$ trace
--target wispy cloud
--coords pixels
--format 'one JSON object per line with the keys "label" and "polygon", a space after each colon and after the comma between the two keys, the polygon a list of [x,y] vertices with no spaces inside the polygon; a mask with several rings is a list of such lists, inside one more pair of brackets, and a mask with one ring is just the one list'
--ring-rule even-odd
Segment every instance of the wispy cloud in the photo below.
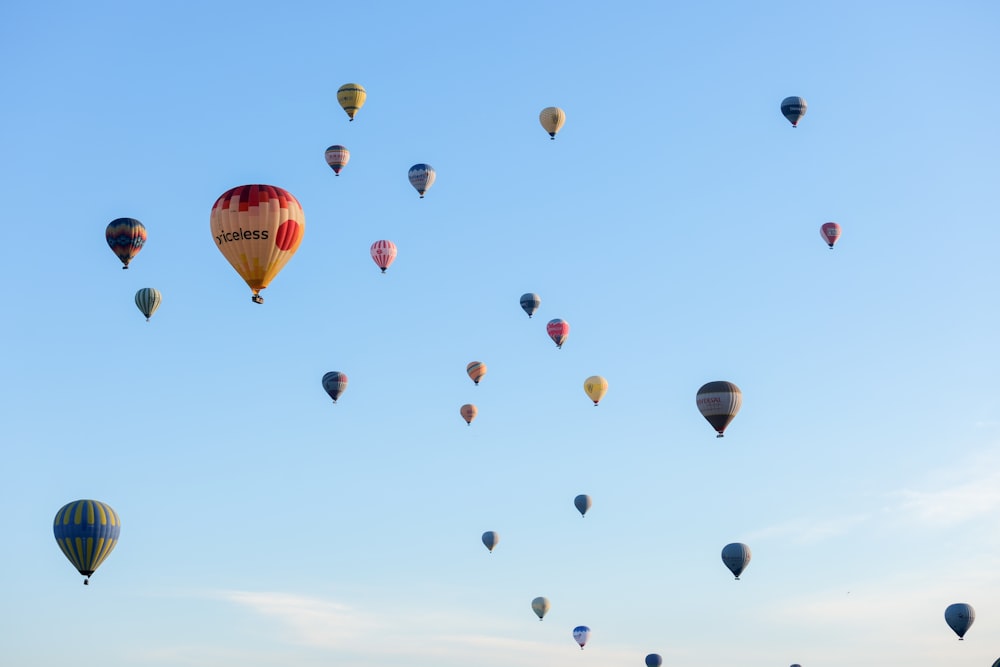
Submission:
{"label": "wispy cloud", "polygon": [[804,544],[811,544],[848,534],[853,528],[869,519],[870,515],[866,513],[830,517],[819,519],[795,519],[776,524],[752,532],[747,536],[750,540],[781,538]]}
{"label": "wispy cloud", "polygon": [[[941,484],[939,488],[931,490],[904,489],[893,493],[896,509],[919,521],[939,526],[954,525],[987,515],[995,515],[1000,507],[1000,470],[975,465],[965,468],[961,473],[961,481]],[[949,477],[955,477],[954,471]]]}

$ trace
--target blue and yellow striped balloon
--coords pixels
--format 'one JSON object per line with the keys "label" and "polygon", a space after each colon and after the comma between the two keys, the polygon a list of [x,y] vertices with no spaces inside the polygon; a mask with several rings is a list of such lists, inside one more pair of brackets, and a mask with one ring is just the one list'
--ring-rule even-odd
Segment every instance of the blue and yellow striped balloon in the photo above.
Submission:
{"label": "blue and yellow striped balloon", "polygon": [[55,538],[64,554],[79,572],[87,578],[84,583],[89,584],[89,578],[116,546],[120,532],[121,522],[117,514],[108,504],[94,500],[84,499],[71,502],[62,507],[56,514],[53,528]]}

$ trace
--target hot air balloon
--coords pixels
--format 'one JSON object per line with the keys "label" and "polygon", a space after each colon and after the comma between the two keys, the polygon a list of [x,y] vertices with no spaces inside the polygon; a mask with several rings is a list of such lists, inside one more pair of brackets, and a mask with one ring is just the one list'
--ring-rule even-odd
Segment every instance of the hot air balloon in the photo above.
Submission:
{"label": "hot air balloon", "polygon": [[334,172],[337,177],[343,167],[348,164],[350,157],[350,152],[345,146],[339,145],[334,145],[327,148],[325,152],[325,158],[326,162]]}
{"label": "hot air balloon", "polygon": [[420,198],[424,198],[425,193],[433,184],[436,178],[436,173],[432,166],[428,164],[420,163],[412,166],[408,172],[408,178],[411,185],[416,189],[420,196]]}
{"label": "hot air balloon", "polygon": [[483,533],[482,538],[481,537],[483,543],[490,552],[491,553],[499,541],[499,535],[494,531],[488,531]]}
{"label": "hot air balloon", "polygon": [[601,376],[594,375],[587,378],[583,385],[586,393],[596,407],[608,391],[608,383],[606,379]]}
{"label": "hot air balloon", "polygon": [[108,505],[100,501],[84,499],[71,502],[63,506],[56,514],[53,526],[55,539],[63,553],[78,571],[86,577],[83,584],[89,584],[89,578],[114,549],[120,534],[121,522],[116,512]]}
{"label": "hot air balloon", "polygon": [[589,495],[581,494],[574,497],[574,504],[576,508],[580,513],[583,518],[592,505],[592,500]]}
{"label": "hot air balloon", "polygon": [[324,374],[321,381],[323,389],[327,392],[335,405],[338,398],[343,394],[347,387],[348,383],[348,378],[345,373],[337,371],[332,371]]}
{"label": "hot air balloon", "polygon": [[730,543],[723,548],[721,553],[722,561],[733,574],[736,580],[739,580],[741,573],[745,570],[749,563],[751,558],[751,553],[750,549],[746,544],[740,543]]}
{"label": "hot air balloon", "polygon": [[254,184],[232,188],[219,197],[213,206],[210,218],[210,228],[218,248],[252,290],[252,301],[259,304],[264,302],[260,294],[296,252],[304,235],[305,219],[301,204],[288,192],[275,186]]}
{"label": "hot air balloon", "polygon": [[530,319],[536,310],[539,308],[541,301],[540,297],[536,294],[532,293],[525,293],[520,298],[520,304],[522,308],[527,314]]}
{"label": "hot air balloon", "polygon": [[734,383],[723,381],[715,381],[704,384],[698,391],[696,397],[697,406],[702,415],[718,433],[717,437],[722,437],[726,428],[740,410],[742,399],[741,390]]}
{"label": "hot air balloon", "polygon": [[475,405],[471,404],[466,404],[460,407],[460,412],[461,416],[466,420],[467,424],[471,425],[471,422],[477,417],[478,411]]}
{"label": "hot air balloon", "polygon": [[841,234],[841,226],[835,222],[827,222],[821,225],[821,236],[832,251]]}
{"label": "hot air balloon", "polygon": [[142,288],[136,292],[134,299],[137,307],[146,318],[147,323],[160,305],[162,301],[162,295],[156,288]]}
{"label": "hot air balloon", "polygon": [[548,612],[551,606],[549,600],[544,597],[535,597],[531,603],[531,608],[541,621]]}
{"label": "hot air balloon", "polygon": [[789,666],[791,667],[801,667],[801,665],[796,663],[797,664],[793,664]]}
{"label": "hot air balloon", "polygon": [[539,120],[542,126],[549,134],[551,139],[554,140],[556,135],[565,123],[565,113],[561,108],[555,107],[547,107],[539,113]]}
{"label": "hot air balloon", "polygon": [[370,252],[373,260],[381,270],[384,274],[387,268],[392,264],[397,255],[397,247],[392,241],[386,240],[378,240],[371,245]]}
{"label": "hot air balloon", "polygon": [[662,656],[658,654],[653,653],[647,655],[645,659],[645,663],[647,667],[661,667],[663,661]]}
{"label": "hot air balloon", "polygon": [[353,83],[348,83],[341,86],[337,92],[337,100],[347,114],[350,121],[353,121],[356,113],[364,105],[366,98],[366,91],[364,87],[359,84]]}
{"label": "hot air balloon", "polygon": [[559,350],[567,338],[570,330],[569,324],[564,320],[556,318],[547,323],[546,329],[549,336],[555,343]]}
{"label": "hot air balloon", "polygon": [[123,269],[128,269],[129,262],[137,255],[144,245],[147,239],[147,233],[143,223],[133,218],[118,218],[110,222],[106,228],[106,241],[111,249],[123,264]]}
{"label": "hot air balloon", "polygon": [[487,367],[485,363],[477,361],[472,361],[467,366],[467,373],[477,386],[487,371]]}
{"label": "hot air balloon", "polygon": [[587,642],[591,631],[589,627],[585,626],[578,626],[573,629],[573,637],[580,646],[582,650]]}
{"label": "hot air balloon", "polygon": [[957,634],[960,640],[963,640],[965,635],[975,620],[975,611],[971,605],[964,603],[956,603],[948,606],[945,611],[945,619],[950,628]]}
{"label": "hot air balloon", "polygon": [[785,97],[781,104],[781,112],[792,125],[796,128],[798,123],[805,114],[807,109],[807,102],[801,97],[795,96]]}
{"label": "hot air balloon", "polygon": [[991,667],[1000,667],[1000,658],[998,658],[993,664]]}

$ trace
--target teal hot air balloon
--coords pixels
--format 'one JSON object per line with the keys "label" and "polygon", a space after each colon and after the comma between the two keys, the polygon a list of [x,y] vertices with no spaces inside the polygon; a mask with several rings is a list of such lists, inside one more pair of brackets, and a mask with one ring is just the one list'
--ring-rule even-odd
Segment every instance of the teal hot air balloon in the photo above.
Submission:
{"label": "teal hot air balloon", "polygon": [[525,293],[520,298],[520,306],[527,314],[530,319],[540,306],[541,300],[538,294],[532,293]]}
{"label": "teal hot air balloon", "polygon": [[499,541],[499,535],[494,531],[488,531],[483,533],[482,538],[482,542],[491,553]]}
{"label": "teal hot air balloon", "polygon": [[949,626],[958,636],[961,641],[966,633],[969,630],[975,619],[975,612],[972,606],[966,603],[956,603],[948,606],[944,614],[946,622]]}
{"label": "teal hot air balloon", "polygon": [[78,571],[85,577],[84,584],[89,584],[89,578],[103,562],[115,547],[119,538],[121,522],[117,514],[109,505],[96,500],[82,499],[65,504],[56,514],[53,526],[54,536],[62,552]]}
{"label": "teal hot air balloon", "polygon": [[793,127],[797,127],[798,123],[806,113],[807,107],[806,100],[798,96],[785,97],[780,106],[781,112],[792,125]]}
{"label": "teal hot air balloon", "polygon": [[574,499],[574,505],[583,518],[592,505],[592,500],[590,496],[585,494],[579,494]]}
{"label": "teal hot air balloon", "polygon": [[533,599],[531,603],[531,608],[541,621],[551,608],[550,601],[544,597],[540,596]]}
{"label": "teal hot air balloon", "polygon": [[123,264],[123,269],[128,269],[130,261],[137,255],[144,245],[147,239],[146,227],[139,221],[133,218],[118,218],[110,222],[106,228],[106,241],[111,249]]}
{"label": "teal hot air balloon", "polygon": [[135,304],[145,317],[147,322],[159,307],[162,301],[162,294],[156,288],[142,288],[135,293]]}
{"label": "teal hot air balloon", "polygon": [[420,163],[412,166],[408,172],[408,178],[410,183],[417,191],[420,197],[423,198],[425,194],[430,188],[436,180],[436,173],[433,167],[428,164]]}
{"label": "teal hot air balloon", "polygon": [[739,580],[741,574],[747,567],[751,559],[751,550],[746,544],[740,543],[730,543],[723,548],[721,554],[722,560],[725,565],[733,574],[736,580]]}
{"label": "teal hot air balloon", "polygon": [[348,378],[345,373],[337,371],[332,371],[325,374],[322,378],[322,386],[335,404],[338,398],[343,394],[347,387],[348,383]]}
{"label": "teal hot air balloon", "polygon": [[663,662],[662,656],[656,653],[652,653],[647,655],[645,659],[645,663],[647,667],[661,667]]}

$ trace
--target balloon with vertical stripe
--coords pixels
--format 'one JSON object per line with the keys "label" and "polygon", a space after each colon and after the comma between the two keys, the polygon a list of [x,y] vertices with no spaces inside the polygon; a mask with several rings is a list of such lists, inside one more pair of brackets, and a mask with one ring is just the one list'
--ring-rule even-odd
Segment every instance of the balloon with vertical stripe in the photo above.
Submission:
{"label": "balloon with vertical stripe", "polygon": [[391,240],[378,240],[373,243],[370,248],[370,253],[373,260],[380,269],[382,273],[385,273],[387,268],[391,265],[397,256],[398,251],[396,246]]}
{"label": "balloon with vertical stripe", "polygon": [[62,552],[78,571],[86,577],[85,584],[89,583],[89,578],[104,561],[115,547],[120,534],[121,522],[116,512],[107,504],[96,500],[82,499],[65,504],[56,514],[53,526],[54,536]]}
{"label": "balloon with vertical stripe", "polygon": [[367,94],[365,88],[359,84],[355,83],[348,83],[341,86],[337,92],[337,98],[338,102],[347,114],[350,121],[353,121],[357,112],[365,103]]}
{"label": "balloon with vertical stripe", "polygon": [[106,228],[106,241],[111,249],[123,264],[123,269],[128,269],[130,261],[137,255],[144,245],[147,239],[146,227],[139,221],[133,218],[118,218],[110,222]]}
{"label": "balloon with vertical stripe", "polygon": [[137,291],[134,298],[136,305],[145,317],[148,322],[160,305],[162,301],[162,295],[158,289],[146,287]]}

